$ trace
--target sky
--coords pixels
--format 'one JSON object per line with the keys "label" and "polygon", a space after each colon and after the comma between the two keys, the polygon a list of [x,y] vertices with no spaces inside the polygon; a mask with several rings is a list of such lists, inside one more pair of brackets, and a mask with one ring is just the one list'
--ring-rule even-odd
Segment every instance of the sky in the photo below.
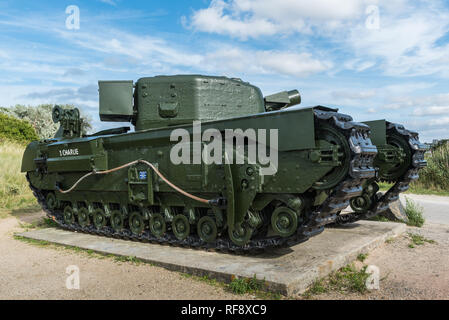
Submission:
{"label": "sky", "polygon": [[74,104],[93,119],[94,131],[112,127],[120,124],[100,122],[98,114],[98,80],[137,80],[141,77],[158,75],[189,74],[221,75],[240,78],[259,87],[265,95],[285,90],[299,89],[304,106],[322,105],[339,108],[340,112],[349,114],[357,121],[383,119],[404,124],[406,128],[418,131],[423,142],[449,137],[449,2],[439,0],[259,0],[127,1],[123,0],[57,1],[4,1],[0,0],[0,106],[7,107],[17,104],[34,105],[45,103]]}

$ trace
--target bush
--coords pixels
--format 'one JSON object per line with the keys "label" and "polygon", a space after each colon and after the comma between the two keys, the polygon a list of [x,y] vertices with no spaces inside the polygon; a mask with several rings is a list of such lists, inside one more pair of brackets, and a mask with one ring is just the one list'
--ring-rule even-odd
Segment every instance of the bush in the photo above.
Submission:
{"label": "bush", "polygon": [[449,141],[440,145],[433,150],[432,151],[431,155],[427,157],[427,167],[423,168],[419,173],[419,180],[415,183],[413,185],[427,189],[432,189],[444,191],[449,191]]}
{"label": "bush", "polygon": [[21,143],[27,143],[34,140],[38,140],[39,138],[31,124],[26,121],[14,118],[9,116],[5,114],[0,113],[0,141],[5,140],[15,141]]}
{"label": "bush", "polygon": [[418,205],[410,199],[406,198],[406,203],[405,212],[407,216],[408,220],[407,225],[411,226],[422,227],[425,221],[425,219],[423,216],[423,208]]}

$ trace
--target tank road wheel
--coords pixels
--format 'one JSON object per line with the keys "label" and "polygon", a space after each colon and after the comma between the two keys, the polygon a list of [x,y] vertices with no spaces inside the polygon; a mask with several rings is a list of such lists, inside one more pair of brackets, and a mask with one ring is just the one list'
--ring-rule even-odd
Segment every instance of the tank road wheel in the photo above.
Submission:
{"label": "tank road wheel", "polygon": [[53,192],[49,192],[46,197],[46,205],[49,210],[52,211],[57,207],[57,201],[54,193]]}
{"label": "tank road wheel", "polygon": [[214,242],[216,238],[217,234],[217,227],[214,220],[211,217],[207,216],[203,216],[199,221],[197,225],[197,231],[200,238],[205,242]]}
{"label": "tank road wheel", "polygon": [[129,226],[132,232],[133,233],[137,235],[141,234],[143,232],[145,225],[144,220],[140,213],[138,212],[133,212],[130,214],[129,221]]}
{"label": "tank road wheel", "polygon": [[274,210],[271,219],[271,224],[274,231],[282,237],[288,237],[294,234],[297,228],[298,224],[298,219],[296,213],[292,210],[286,207],[279,207]]}
{"label": "tank road wheel", "polygon": [[179,214],[174,217],[171,225],[172,227],[173,232],[175,235],[179,240],[183,240],[189,236],[190,232],[190,224],[188,219],[185,215]]}
{"label": "tank road wheel", "polygon": [[89,213],[87,208],[83,207],[79,209],[78,214],[78,222],[81,227],[84,227],[89,225],[90,224]]}
{"label": "tank road wheel", "polygon": [[381,170],[379,173],[379,177],[381,180],[385,180],[389,182],[396,182],[408,169],[411,165],[412,161],[412,154],[407,140],[402,136],[398,134],[392,134],[387,135],[387,144],[393,146],[398,149],[401,149],[404,154],[404,160],[400,163],[398,163],[393,167],[386,170]]}
{"label": "tank road wheel", "polygon": [[69,205],[67,205],[64,209],[63,214],[64,220],[66,224],[71,224],[75,221],[74,214],[72,207]]}
{"label": "tank road wheel", "polygon": [[151,216],[149,223],[149,227],[152,234],[158,238],[163,236],[166,230],[166,224],[164,218],[161,214],[157,213]]}
{"label": "tank road wheel", "polygon": [[236,228],[235,228],[231,231],[230,229],[229,234],[229,236],[232,242],[237,245],[239,246],[243,246],[248,243],[252,235],[252,229],[247,226],[240,226]]}
{"label": "tank road wheel", "polygon": [[110,220],[111,224],[111,226],[114,230],[114,231],[118,232],[122,230],[124,221],[121,212],[117,210],[115,210],[111,212]]}
{"label": "tank road wheel", "polygon": [[321,124],[318,129],[316,135],[316,140],[322,140],[329,144],[333,145],[338,147],[338,159],[341,163],[341,165],[336,167],[319,181],[314,184],[314,189],[321,190],[331,189],[340,183],[345,176],[348,172],[350,167],[350,157],[351,151],[346,137],[337,129],[327,124]]}
{"label": "tank road wheel", "polygon": [[103,210],[99,208],[95,210],[93,214],[93,222],[96,228],[99,229],[100,229],[106,225],[107,219]]}

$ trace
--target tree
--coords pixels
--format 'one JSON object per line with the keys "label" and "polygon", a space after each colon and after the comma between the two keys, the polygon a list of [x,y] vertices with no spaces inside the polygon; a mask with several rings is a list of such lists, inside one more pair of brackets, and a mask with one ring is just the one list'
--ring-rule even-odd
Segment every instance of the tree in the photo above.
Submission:
{"label": "tree", "polygon": [[[40,139],[52,138],[59,128],[59,124],[55,124],[52,119],[52,110],[54,106],[53,104],[42,104],[37,106],[30,106],[18,105],[8,108],[0,108],[0,112],[16,118],[28,121],[32,126],[34,128]],[[82,131],[84,135],[92,129],[91,121],[91,117],[81,114],[81,119],[83,119]],[[74,105],[59,105],[63,108],[74,108]]]}

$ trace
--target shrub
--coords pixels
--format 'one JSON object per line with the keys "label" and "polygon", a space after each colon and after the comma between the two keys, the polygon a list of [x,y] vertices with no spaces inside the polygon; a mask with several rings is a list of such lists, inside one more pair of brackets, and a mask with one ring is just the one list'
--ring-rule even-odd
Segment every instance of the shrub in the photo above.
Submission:
{"label": "shrub", "polygon": [[407,225],[419,227],[422,227],[425,221],[425,219],[423,216],[423,208],[418,205],[410,199],[406,198],[406,203],[405,212],[407,216],[408,220]]}
{"label": "shrub", "polygon": [[39,138],[31,124],[26,121],[14,118],[9,116],[5,114],[0,113],[0,140],[9,140],[18,142],[22,143],[26,143],[34,140],[38,140]]}
{"label": "shrub", "polygon": [[433,189],[445,191],[449,191],[449,141],[440,145],[433,150],[432,151],[431,155],[427,157],[427,167],[423,168],[419,173],[419,179],[414,185],[424,188],[429,189]]}

